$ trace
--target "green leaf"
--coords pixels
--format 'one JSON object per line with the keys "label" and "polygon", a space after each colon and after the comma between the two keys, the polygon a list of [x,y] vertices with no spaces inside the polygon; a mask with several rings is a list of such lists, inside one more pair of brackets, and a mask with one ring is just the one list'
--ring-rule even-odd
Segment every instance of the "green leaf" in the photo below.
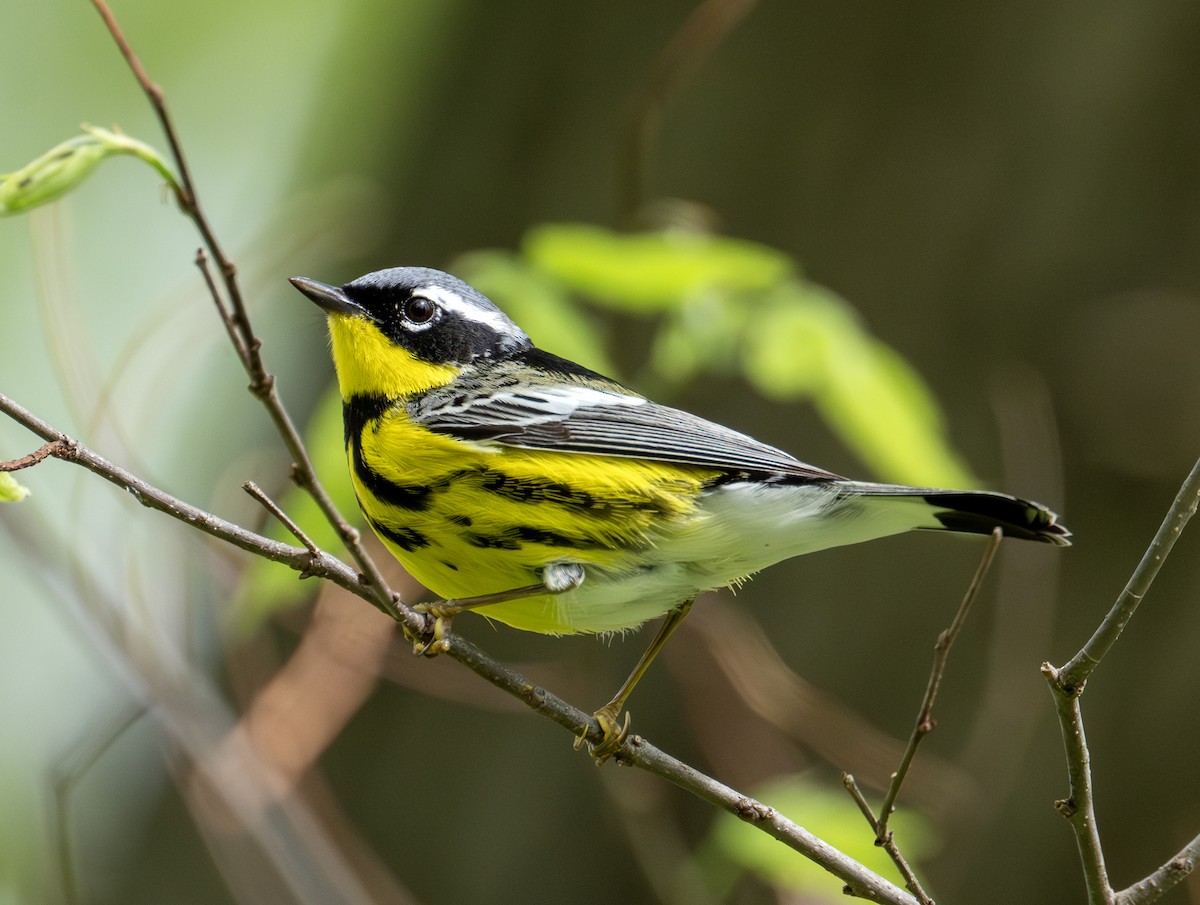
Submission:
{"label": "green leaf", "polygon": [[0,215],[17,214],[55,200],[82,183],[102,160],[112,155],[132,155],[151,165],[178,193],[180,185],[163,158],[150,146],[120,133],[84,124],[84,134],[63,142],[15,172],[0,175]]}
{"label": "green leaf", "polygon": [[876,471],[887,478],[901,483],[969,488],[977,485],[977,481],[949,443],[941,414],[930,392],[919,376],[897,352],[878,340],[864,338],[854,353],[837,359],[828,392],[817,399],[823,414]]}
{"label": "green leaf", "polygon": [[756,308],[753,323],[746,327],[743,366],[747,377],[768,397],[786,401],[823,392],[830,378],[833,360],[847,340],[854,342],[860,332],[855,313],[837,297],[810,284],[790,281],[763,299]]}
{"label": "green leaf", "polygon": [[766,395],[783,401],[810,396],[821,413],[843,440],[883,479],[917,485],[971,487],[977,483],[948,442],[944,422],[935,399],[918,374],[898,353],[866,331],[852,308],[835,294],[812,284],[789,281],[768,296],[747,326],[742,362],[748,379]]}
{"label": "green leaf", "polygon": [[[903,888],[903,880],[885,852],[874,844],[874,833],[844,788],[819,783],[807,776],[797,775],[777,779],[755,792],[754,797],[771,805],[835,848]],[[825,870],[769,836],[730,815],[722,815],[714,827],[710,846],[705,847],[770,883],[833,903],[845,902],[840,883]],[[932,854],[937,844],[931,825],[921,814],[899,808],[888,822],[901,850],[910,864]]]}
{"label": "green leaf", "polygon": [[718,290],[696,293],[676,310],[667,314],[655,337],[651,351],[651,365],[656,375],[670,386],[680,386],[701,372],[729,373],[738,367],[740,339],[750,310],[743,300]]}
{"label": "green leaf", "polygon": [[0,472],[0,502],[17,502],[21,501],[30,495],[30,491],[25,487],[19,483],[8,472]]}
{"label": "green leaf", "polygon": [[698,233],[677,231],[638,233],[620,233],[586,224],[549,224],[528,231],[521,246],[523,253],[533,267],[557,279],[569,289],[601,299],[613,306],[636,312],[653,312],[674,308],[692,294],[711,287],[733,292],[750,292],[768,289],[792,272],[791,260],[780,251],[753,242]]}

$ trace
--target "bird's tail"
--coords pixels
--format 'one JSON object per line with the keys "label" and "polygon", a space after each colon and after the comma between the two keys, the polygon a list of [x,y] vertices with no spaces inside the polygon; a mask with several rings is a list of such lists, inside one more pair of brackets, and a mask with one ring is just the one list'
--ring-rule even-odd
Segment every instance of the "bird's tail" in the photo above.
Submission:
{"label": "bird's tail", "polygon": [[922,528],[987,535],[999,526],[1005,536],[1066,546],[1070,545],[1071,532],[1060,524],[1056,514],[1041,504],[1000,493],[984,491],[958,491],[856,482],[852,492],[858,495],[875,498],[894,498],[923,503],[928,507],[929,522],[918,527]]}

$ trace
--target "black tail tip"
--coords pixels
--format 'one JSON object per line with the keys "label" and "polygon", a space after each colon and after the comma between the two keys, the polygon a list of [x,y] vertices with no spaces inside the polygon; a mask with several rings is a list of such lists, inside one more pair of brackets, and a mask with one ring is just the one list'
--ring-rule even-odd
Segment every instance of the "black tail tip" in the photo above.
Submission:
{"label": "black tail tip", "polygon": [[936,509],[935,516],[945,529],[965,533],[990,534],[998,526],[1005,536],[1063,546],[1071,546],[1071,532],[1059,522],[1057,514],[1040,504],[998,493],[982,492],[944,492],[926,495],[925,500]]}

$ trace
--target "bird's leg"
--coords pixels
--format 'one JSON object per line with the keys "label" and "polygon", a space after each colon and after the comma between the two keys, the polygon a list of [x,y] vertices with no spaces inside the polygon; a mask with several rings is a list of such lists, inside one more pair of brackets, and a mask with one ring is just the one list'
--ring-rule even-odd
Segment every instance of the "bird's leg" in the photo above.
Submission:
{"label": "bird's leg", "polygon": [[588,742],[585,735],[578,736],[575,743],[575,750],[580,750],[586,742],[590,754],[601,764],[616,753],[628,738],[630,727],[630,715],[626,711],[623,723],[618,719],[632,691],[690,609],[695,600],[688,600],[667,614],[650,644],[628,677],[614,696],[612,700],[593,714],[600,728],[603,738],[599,743]]}
{"label": "bird's leg", "polygon": [[576,563],[556,563],[544,568],[541,583],[473,597],[448,599],[426,604],[418,604],[412,609],[435,617],[433,628],[427,637],[413,637],[414,652],[420,655],[433,656],[447,649],[446,637],[455,616],[465,611],[477,609],[494,604],[549,594],[561,594],[579,587],[584,579],[584,567]]}

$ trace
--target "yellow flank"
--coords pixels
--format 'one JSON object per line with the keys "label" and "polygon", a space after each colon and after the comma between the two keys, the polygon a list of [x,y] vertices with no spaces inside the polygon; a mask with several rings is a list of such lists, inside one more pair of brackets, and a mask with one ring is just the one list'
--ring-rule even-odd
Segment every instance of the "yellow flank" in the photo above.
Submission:
{"label": "yellow flank", "polygon": [[[435,434],[410,421],[402,405],[367,423],[348,445],[348,462],[362,510],[387,547],[417,579],[441,597],[470,597],[539,583],[543,566],[571,561],[595,567],[591,580],[634,572],[658,532],[695,515],[697,492],[713,470],[591,455],[486,447]],[[552,632],[572,632],[570,623],[552,615],[557,611],[544,597],[488,607],[484,615],[527,629]]]}
{"label": "yellow flank", "polygon": [[360,317],[332,313],[328,319],[333,358],[343,400],[359,394],[382,395],[392,398],[403,397],[448,383],[458,373],[458,369],[450,365],[417,362],[409,353],[386,338],[375,325]]}

